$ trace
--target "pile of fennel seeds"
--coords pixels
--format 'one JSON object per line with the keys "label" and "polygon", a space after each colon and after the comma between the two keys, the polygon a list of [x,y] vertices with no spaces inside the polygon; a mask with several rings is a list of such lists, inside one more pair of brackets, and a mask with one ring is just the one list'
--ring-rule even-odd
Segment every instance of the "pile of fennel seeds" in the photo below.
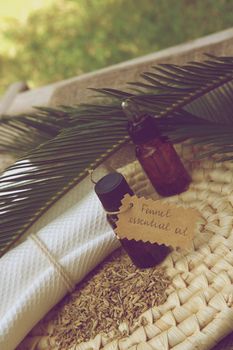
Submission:
{"label": "pile of fennel seeds", "polygon": [[109,337],[109,341],[116,337],[121,337],[122,334],[118,328],[121,323],[126,322],[132,328],[140,315],[147,310],[154,306],[165,303],[166,297],[166,290],[169,286],[171,282],[165,271],[162,267],[156,267],[145,269],[139,269],[135,267],[128,256],[122,249],[118,249],[79,284],[74,292],[69,296],[65,298],[59,306],[53,323],[54,325],[52,334],[59,349],[67,348],[94,338],[97,334],[101,333]]}

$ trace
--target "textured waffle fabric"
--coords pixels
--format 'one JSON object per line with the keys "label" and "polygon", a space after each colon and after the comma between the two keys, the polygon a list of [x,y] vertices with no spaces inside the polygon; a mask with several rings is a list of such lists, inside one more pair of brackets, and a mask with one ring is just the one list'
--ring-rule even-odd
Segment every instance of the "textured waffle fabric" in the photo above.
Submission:
{"label": "textured waffle fabric", "polygon": [[[0,313],[0,350],[13,350],[29,331],[67,292],[67,287],[60,275],[47,257],[31,239],[28,239],[0,258],[0,282],[1,290]],[[105,214],[93,191],[93,184],[87,178],[77,188],[79,201],[40,230],[36,234],[67,272],[71,280],[77,283],[105,257],[116,248],[119,244],[112,230],[106,221]]]}

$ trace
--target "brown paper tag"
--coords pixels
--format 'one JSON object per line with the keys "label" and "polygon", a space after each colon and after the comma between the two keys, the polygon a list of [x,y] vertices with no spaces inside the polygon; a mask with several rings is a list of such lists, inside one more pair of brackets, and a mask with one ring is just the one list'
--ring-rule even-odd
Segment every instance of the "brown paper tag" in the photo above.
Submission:
{"label": "brown paper tag", "polygon": [[[199,212],[197,210],[190,208],[186,208],[172,204],[163,202],[159,200],[146,199],[143,197],[139,198],[135,195],[131,196],[127,194],[123,199],[120,211],[122,211],[118,216],[117,227],[115,231],[119,238],[123,238],[147,241],[154,243],[164,244],[168,246],[184,248],[188,248],[191,246],[197,221],[200,216]],[[131,203],[133,206],[130,208]]]}

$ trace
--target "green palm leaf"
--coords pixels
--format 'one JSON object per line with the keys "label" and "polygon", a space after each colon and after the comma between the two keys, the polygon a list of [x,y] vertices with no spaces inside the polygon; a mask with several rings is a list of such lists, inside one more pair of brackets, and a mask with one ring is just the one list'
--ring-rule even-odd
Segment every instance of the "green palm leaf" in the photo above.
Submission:
{"label": "green palm leaf", "polygon": [[37,107],[37,112],[29,114],[13,116],[4,115],[0,117],[0,152],[9,152],[18,156],[21,155],[29,150],[34,148],[40,144],[56,136],[62,128],[68,126],[69,120],[69,115],[60,110],[53,109],[45,107]]}
{"label": "green palm leaf", "polygon": [[[43,143],[19,160],[0,177],[0,222],[1,226],[0,243],[0,254],[4,253],[30,226],[35,220],[57,200],[87,175],[89,169],[95,167],[129,140],[126,130],[126,120],[120,104],[126,99],[133,101],[140,109],[141,113],[151,113],[158,120],[158,124],[162,131],[176,142],[187,139],[195,140],[211,146],[222,155],[224,148],[231,152],[232,144],[232,116],[229,109],[232,104],[232,84],[224,85],[233,79],[233,58],[218,58],[214,57],[203,63],[192,63],[181,67],[174,65],[161,65],[151,72],[142,74],[145,82],[134,83],[138,92],[124,92],[112,89],[96,89],[109,98],[105,101],[91,105],[83,105],[75,107],[62,106],[58,111],[52,109],[42,112],[49,117],[61,118],[67,123],[63,129],[55,130],[58,135]],[[34,128],[36,132],[45,132],[46,116],[44,122],[35,126],[30,119],[19,120],[24,124]],[[228,106],[225,116],[230,124],[227,125],[219,119],[224,111],[220,98],[224,94],[228,96],[224,101]],[[211,108],[214,99],[218,114]],[[1,147],[8,147],[4,140]],[[21,132],[21,126],[17,125],[19,132]],[[218,115],[215,121],[213,116]],[[224,90],[219,92],[221,86]],[[209,93],[213,94],[210,99]],[[202,102],[198,103],[201,98]]]}

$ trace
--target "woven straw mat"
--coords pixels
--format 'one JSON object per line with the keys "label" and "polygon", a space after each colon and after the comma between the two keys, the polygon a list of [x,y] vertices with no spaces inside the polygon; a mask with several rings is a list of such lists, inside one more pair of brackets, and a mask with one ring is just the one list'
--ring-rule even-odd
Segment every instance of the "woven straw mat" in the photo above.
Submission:
{"label": "woven straw mat", "polygon": [[[233,336],[228,336],[233,330],[233,195],[233,162],[218,163],[213,159],[202,161],[194,161],[194,155],[198,150],[186,145],[182,145],[177,148],[186,167],[189,171],[193,180],[187,192],[163,200],[187,207],[197,208],[200,212],[201,220],[196,231],[191,250],[178,250],[171,253],[163,263],[172,281],[171,286],[167,291],[168,296],[165,303],[157,307],[148,310],[142,314],[147,320],[146,325],[139,325],[137,329],[132,332],[128,329],[128,335],[104,345],[104,341],[100,333],[94,340],[74,346],[68,350],[102,349],[107,350],[172,350],[207,349],[233,349]],[[153,198],[158,198],[138,162],[135,161],[120,169],[127,179],[130,185],[137,194]],[[46,328],[36,337],[41,339],[39,347],[34,346],[30,349],[57,349],[56,345],[49,345]],[[218,342],[225,337],[224,341]]]}

